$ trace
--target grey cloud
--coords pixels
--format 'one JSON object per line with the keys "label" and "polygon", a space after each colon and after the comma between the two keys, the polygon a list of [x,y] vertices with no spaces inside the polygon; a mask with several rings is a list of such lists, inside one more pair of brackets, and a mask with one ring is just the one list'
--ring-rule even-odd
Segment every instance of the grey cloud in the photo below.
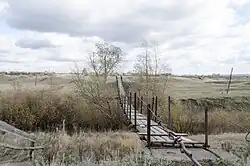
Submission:
{"label": "grey cloud", "polygon": [[5,49],[1,50],[0,49],[0,54],[5,54],[9,53],[9,50],[3,50]]}
{"label": "grey cloud", "polygon": [[49,61],[64,62],[82,62],[85,60],[79,59],[74,59],[58,56],[50,56],[52,57],[44,58],[44,60]]}
{"label": "grey cloud", "polygon": [[153,4],[149,6],[143,8],[138,11],[138,16],[139,14],[147,18],[153,19],[161,21],[180,21],[195,14],[196,10],[197,12],[197,7],[196,5],[190,6],[187,5],[187,1],[175,1],[173,5],[167,6],[163,6],[156,3]]}
{"label": "grey cloud", "polygon": [[28,48],[36,50],[38,49],[47,48],[53,48],[56,46],[54,45],[53,45],[50,41],[46,40],[28,39],[22,39],[18,40],[15,44],[17,47],[24,48]]}
{"label": "grey cloud", "polygon": [[194,8],[185,6],[184,0],[182,5],[177,4],[166,8],[159,6],[147,6],[144,8],[139,9],[133,13],[105,22],[94,23],[88,21],[88,14],[78,15],[75,16],[53,4],[47,5],[46,3],[42,4],[42,1],[33,1],[29,0],[20,2],[15,0],[10,0],[7,17],[7,23],[11,26],[18,29],[42,32],[50,32],[65,33],[74,36],[97,36],[109,41],[114,41],[132,43],[141,42],[143,39],[148,37],[149,32],[154,31],[160,32],[167,31],[166,37],[170,37],[176,35],[190,34],[193,28],[192,26],[188,25],[180,28],[180,23],[186,23],[182,21],[194,14]]}
{"label": "grey cloud", "polygon": [[21,61],[17,60],[13,60],[9,59],[6,55],[0,55],[0,63],[21,63]]}
{"label": "grey cloud", "polygon": [[197,43],[196,42],[195,40],[185,40],[181,39],[183,40],[179,40],[171,42],[170,41],[170,46],[167,48],[171,49],[175,49],[173,50],[178,49],[183,49],[187,47],[193,46]]}
{"label": "grey cloud", "polygon": [[19,61],[13,60],[1,59],[0,57],[0,62],[3,63],[22,63]]}
{"label": "grey cloud", "polygon": [[83,59],[73,58],[66,57],[61,54],[59,50],[47,50],[47,53],[40,57],[40,60],[44,61],[48,61],[63,62],[80,62],[84,61]]}
{"label": "grey cloud", "polygon": [[0,63],[20,63],[22,62],[18,60],[14,60],[8,56],[12,54],[13,54],[10,50],[6,50],[2,49],[4,50],[0,50]]}

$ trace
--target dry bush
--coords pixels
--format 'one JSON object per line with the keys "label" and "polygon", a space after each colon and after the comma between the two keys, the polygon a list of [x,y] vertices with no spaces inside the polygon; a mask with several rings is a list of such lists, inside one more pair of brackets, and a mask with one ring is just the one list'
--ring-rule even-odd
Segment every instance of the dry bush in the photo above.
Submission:
{"label": "dry bush", "polygon": [[[94,163],[106,160],[119,160],[127,156],[132,155],[138,154],[141,150],[141,143],[138,137],[135,133],[129,133],[120,131],[118,132],[101,132],[97,133],[89,132],[81,132],[77,134],[70,136],[62,132],[52,133],[36,133],[37,140],[36,144],[45,146],[45,150],[39,150],[35,151],[34,156],[34,162],[45,164],[49,164],[53,163],[69,165],[67,164],[74,164],[85,161],[89,160]],[[28,151],[24,152],[9,150],[0,148],[0,160],[10,160],[19,161],[28,156]],[[20,140],[15,143],[24,146],[29,144]],[[3,153],[7,151],[12,153]]]}
{"label": "dry bush", "polygon": [[[35,131],[39,130],[44,131],[55,131],[56,129],[61,127],[63,120],[65,120],[67,131],[71,132],[78,131],[82,129],[86,129],[104,130],[111,129],[115,130],[121,128],[123,124],[120,119],[121,117],[117,99],[117,88],[115,84],[107,84],[108,75],[113,73],[115,69],[121,62],[123,54],[122,50],[118,47],[105,43],[96,43],[97,51],[92,53],[91,56],[90,67],[95,71],[95,75],[87,75],[85,70],[79,70],[76,65],[76,71],[72,73],[72,83],[76,91],[65,94],[59,93],[59,89],[58,86],[53,84],[52,77],[55,73],[48,74],[50,77],[51,83],[50,90],[34,91],[23,90],[15,84],[13,91],[1,96],[0,105],[0,119],[5,121],[21,129]],[[16,74],[15,72],[11,74]]]}
{"label": "dry bush", "polygon": [[[247,132],[244,128],[249,128],[250,126],[249,122],[250,118],[250,112],[236,111],[216,110],[212,110],[208,112],[208,129],[209,133],[217,134],[221,133],[234,132],[242,133]],[[205,119],[205,113],[204,109],[202,110],[197,111],[197,110],[188,109],[182,105],[180,101],[175,100],[171,105],[171,109],[172,121],[173,130],[179,132],[184,132],[192,134],[195,134],[204,133]],[[163,123],[167,124],[168,120],[167,109],[162,108],[159,113],[163,121]]]}
{"label": "dry bush", "polygon": [[93,129],[97,130],[116,129],[120,127],[120,123],[116,115],[113,111],[117,108],[113,105],[106,103],[106,107],[98,107],[101,102],[104,102],[105,97],[102,99],[97,97],[94,101],[86,100],[81,96],[73,93],[71,94],[63,94],[51,89],[47,90],[29,91],[28,90],[22,91],[11,91],[1,94],[0,103],[0,119],[5,121],[18,128],[27,131],[54,131],[62,126],[63,119],[66,123],[66,128],[70,133],[76,131],[83,129]]}

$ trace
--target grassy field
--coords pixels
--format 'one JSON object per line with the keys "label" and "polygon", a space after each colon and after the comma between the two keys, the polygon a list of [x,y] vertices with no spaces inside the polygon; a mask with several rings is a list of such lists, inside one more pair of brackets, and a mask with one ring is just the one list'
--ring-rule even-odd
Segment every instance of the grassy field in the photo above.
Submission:
{"label": "grassy field", "polygon": [[[167,81],[167,94],[175,98],[195,98],[214,97],[214,98],[227,96],[231,97],[238,96],[250,96],[250,78],[244,77],[245,76],[233,78],[232,81],[229,94],[226,94],[227,85],[228,83],[228,79],[224,77],[215,78],[205,77],[200,79],[196,77],[186,78],[188,77],[172,76],[163,76]],[[0,87],[2,91],[8,90],[12,90],[14,88],[12,87],[28,89],[39,88],[48,88],[51,86],[56,86],[63,91],[71,90],[72,88],[71,84],[72,76],[69,74],[55,74],[51,76],[38,76],[38,77],[31,75],[29,76],[25,75],[21,76],[5,75],[0,75]],[[130,76],[124,76],[124,81],[133,81],[133,78]],[[115,76],[110,76],[108,80],[109,82],[115,81]]]}
{"label": "grassy field", "polygon": [[[161,76],[165,80],[167,80],[167,89],[166,93],[171,96],[171,97],[180,99],[191,98],[196,99],[209,97],[207,98],[231,97],[242,96],[250,96],[250,77],[245,76],[237,77],[233,77],[230,88],[229,94],[226,94],[226,90],[228,85],[228,78],[226,77],[197,77],[165,76]],[[130,76],[124,76],[124,80],[131,81],[135,80]]]}
{"label": "grassy field", "polygon": [[[177,149],[164,149],[166,150],[155,149],[149,150],[145,148],[145,144],[140,141],[138,136],[134,133],[123,131],[111,132],[82,132],[70,136],[61,131],[56,133],[33,133],[37,138],[36,145],[44,145],[46,149],[34,151],[34,160],[31,162],[25,162],[29,157],[29,151],[20,151],[3,148],[0,148],[0,165],[4,165],[7,163],[15,163],[18,165],[75,165],[92,165],[121,166],[125,166],[132,165],[136,166],[153,165],[168,165],[170,166],[183,165],[191,166],[193,164]],[[197,149],[191,150],[195,158],[201,161],[202,165],[213,165],[224,166],[228,165],[233,166],[237,165],[241,166],[245,163],[249,163],[249,145],[244,142],[244,135],[229,133],[228,134],[216,135],[212,135],[209,137],[211,149],[223,158],[217,161],[214,156],[207,152]],[[21,146],[28,146],[30,143],[18,138],[13,138],[9,135],[1,136],[1,142],[14,144]],[[197,140],[202,140],[204,136],[202,135],[195,135],[190,137]]]}
{"label": "grassy field", "polygon": [[[75,91],[75,85],[70,74],[57,74],[50,76],[18,75],[20,76],[1,75],[0,80],[1,96],[0,104],[1,118],[21,129],[35,132],[38,137],[38,143],[43,144],[49,147],[43,151],[36,152],[37,162],[52,162],[52,159],[58,163],[79,164],[82,160],[83,155],[85,161],[91,163],[96,161],[105,163],[105,160],[122,161],[126,165],[142,165],[143,162],[156,162],[155,165],[162,161],[161,158],[168,155],[164,153],[159,157],[159,161],[143,157],[142,162],[140,156],[141,152],[145,153],[145,149],[141,145],[137,136],[128,131],[126,127],[120,124],[117,112],[118,108],[115,100],[110,100],[108,104],[106,100],[117,93],[113,89],[109,90],[105,87],[98,92],[92,91],[93,85],[78,94]],[[250,119],[250,80],[245,77],[238,77],[233,79],[230,94],[224,94],[227,87],[227,78],[211,78],[207,77],[203,78],[171,76],[168,77],[164,76],[163,80],[167,79],[166,90],[165,94],[159,100],[159,113],[164,123],[168,121],[166,112],[167,108],[166,99],[169,94],[174,101],[172,106],[173,116],[173,127],[176,132],[187,132],[192,135],[202,133],[204,128],[204,115],[200,106],[207,104],[214,106],[209,114],[209,133],[218,134],[228,132],[236,132],[232,134],[211,135],[210,139],[212,147],[217,150],[230,151],[229,156],[238,148],[244,147],[242,154],[248,154],[248,146],[244,140],[244,135],[236,133],[246,132],[244,129],[240,128],[217,116],[217,114],[246,128],[250,127],[249,121]],[[1,157],[0,161],[6,161],[10,160],[17,161],[24,160],[27,155],[23,152],[11,152],[1,148]],[[72,131],[67,134],[57,133],[52,133],[62,127],[63,120],[66,120],[66,130]],[[134,79],[129,76],[124,76],[124,82],[133,82]],[[115,76],[109,76],[108,83],[115,83]],[[92,130],[92,132],[84,132],[82,130],[78,136],[75,132],[83,129]],[[203,136],[199,135],[191,136],[197,140],[203,140]],[[17,144],[25,144],[25,143],[15,138]],[[7,136],[2,136],[1,140],[8,141]],[[97,130],[102,131],[101,133],[92,133]],[[171,161],[164,161],[163,166]],[[110,130],[110,132],[103,132],[103,130]],[[228,146],[225,150],[224,143]],[[93,94],[93,96],[85,94],[87,93]],[[140,157],[139,158],[132,157],[136,155]],[[114,130],[119,130],[119,132],[114,132]],[[232,141],[228,143],[230,137]],[[84,144],[78,145],[79,142]],[[98,150],[102,150],[101,154]],[[121,163],[113,164],[118,165]]]}

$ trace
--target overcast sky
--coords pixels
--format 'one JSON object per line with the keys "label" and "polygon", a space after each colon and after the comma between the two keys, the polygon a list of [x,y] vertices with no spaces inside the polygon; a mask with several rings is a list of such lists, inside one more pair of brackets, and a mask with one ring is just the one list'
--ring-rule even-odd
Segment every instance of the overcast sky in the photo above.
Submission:
{"label": "overcast sky", "polygon": [[121,69],[125,71],[131,70],[136,57],[140,49],[141,44],[144,39],[158,44],[158,48],[162,63],[167,64],[171,67],[173,73],[180,74],[207,74],[214,73],[229,74],[231,67],[235,67],[235,73],[250,73],[250,0],[158,0],[154,1],[150,0],[7,0],[0,0],[0,70],[44,71],[67,72],[71,70],[74,65],[75,60],[81,68],[85,65],[85,59],[89,52],[94,49],[94,43],[99,40],[103,40],[119,45],[126,53],[126,60]]}

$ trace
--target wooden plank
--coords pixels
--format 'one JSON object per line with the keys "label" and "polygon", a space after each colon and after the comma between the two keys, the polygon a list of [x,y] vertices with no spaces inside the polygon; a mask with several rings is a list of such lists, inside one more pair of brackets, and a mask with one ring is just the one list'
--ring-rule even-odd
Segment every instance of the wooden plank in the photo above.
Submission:
{"label": "wooden plank", "polygon": [[4,143],[0,143],[0,147],[1,147],[17,150],[36,150],[43,149],[45,148],[41,146],[33,147],[21,147],[15,146],[8,144]]}
{"label": "wooden plank", "polygon": [[[181,138],[185,144],[186,143],[188,142],[191,143],[195,143],[198,141],[194,141],[185,137],[182,136]],[[160,132],[164,132],[164,130],[157,127],[153,127],[155,126],[151,127]],[[169,138],[169,136],[163,136],[161,137],[168,141],[172,139]]]}
{"label": "wooden plank", "polygon": [[[136,119],[142,120],[146,120],[146,118],[142,116],[138,116],[137,114]],[[134,116],[130,118],[132,119],[133,120],[134,120]]]}
{"label": "wooden plank", "polygon": [[158,126],[153,126],[151,127],[161,133],[167,133],[168,135],[168,132]]}
{"label": "wooden plank", "polygon": [[[158,124],[152,120],[151,121],[151,125],[158,126],[160,125]],[[147,120],[140,119],[141,121],[141,123],[146,124],[147,124]],[[133,120],[132,123],[133,124],[134,124]]]}
{"label": "wooden plank", "polygon": [[[160,133],[152,133],[151,136],[168,136],[170,134]],[[138,133],[138,135],[147,135],[147,133]]]}
{"label": "wooden plank", "polygon": [[157,140],[153,141],[152,139],[152,142],[165,142],[167,140],[165,140],[159,136],[153,136],[150,138],[155,138]]}
{"label": "wooden plank", "polygon": [[170,134],[164,130],[163,130],[156,126],[152,126],[152,130],[154,130],[156,134],[157,133],[161,134],[163,135],[158,135],[163,139],[161,140],[165,140],[167,142],[174,142],[174,140],[170,139],[168,135]]}
{"label": "wooden plank", "polygon": [[[139,126],[143,126],[141,125],[146,126],[147,126],[144,121],[145,120],[141,120],[137,121],[136,125]],[[155,125],[151,125],[151,127],[154,126],[160,126],[157,124],[153,124]],[[131,121],[131,124],[134,125],[134,123],[135,122]]]}
{"label": "wooden plank", "polygon": [[[147,128],[142,128],[142,127],[137,126],[137,129],[139,131],[139,133],[147,133]],[[155,133],[154,131],[151,131],[151,134],[154,134]],[[157,134],[157,133],[156,134]]]}
{"label": "wooden plank", "polygon": [[[163,130],[158,131],[157,129],[160,129],[158,128],[152,127],[151,130],[151,136],[157,139],[153,141],[159,143],[172,143],[170,144],[174,143],[174,140],[170,139],[168,136],[169,133],[168,133]],[[180,137],[182,138],[184,143],[195,144],[201,144],[200,142],[194,141],[189,139],[185,137]],[[147,131],[147,129],[145,128],[138,127],[138,130],[141,131],[137,134],[142,135],[146,135]],[[161,138],[161,139],[159,138],[160,136]]]}
{"label": "wooden plank", "polygon": [[[136,118],[137,119],[143,120],[147,120],[147,118],[146,117],[137,115]],[[134,119],[134,115],[133,117],[130,118],[133,119]]]}
{"label": "wooden plank", "polygon": [[25,132],[10,125],[5,122],[0,120],[0,131],[3,131],[11,134],[14,135],[21,137],[23,137],[25,139],[35,142],[35,137]]}
{"label": "wooden plank", "polygon": [[154,133],[161,134],[168,134],[168,133],[164,131],[160,131],[155,128],[153,127],[155,126],[151,126],[150,130],[151,128],[151,131],[154,131]]}
{"label": "wooden plank", "polygon": [[[143,117],[147,118],[146,117],[146,116],[141,114],[138,112],[136,112],[136,115]],[[131,111],[131,115],[134,116],[134,112]]]}
{"label": "wooden plank", "polygon": [[151,138],[150,136],[151,142],[157,142],[158,140],[154,137],[151,136]]}

